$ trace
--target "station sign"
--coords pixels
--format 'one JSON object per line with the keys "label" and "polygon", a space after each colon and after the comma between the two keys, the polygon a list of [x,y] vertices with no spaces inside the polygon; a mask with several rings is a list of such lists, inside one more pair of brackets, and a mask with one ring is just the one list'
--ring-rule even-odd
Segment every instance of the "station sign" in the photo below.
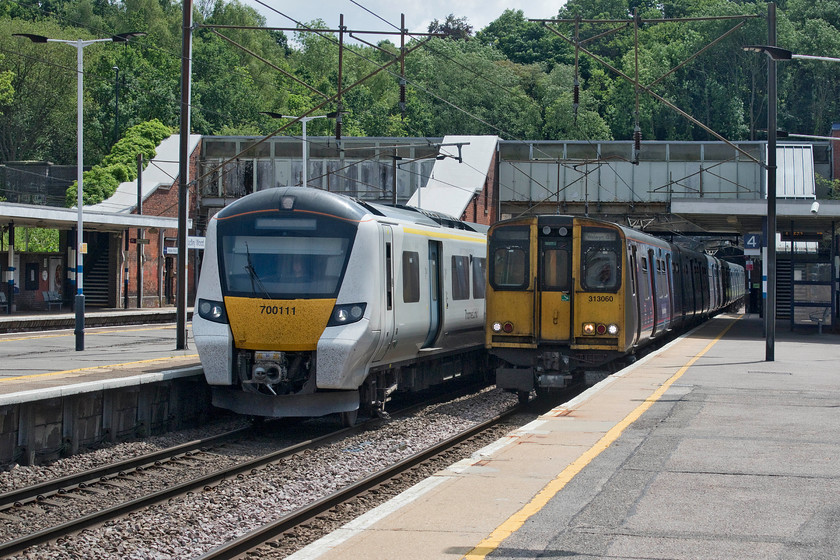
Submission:
{"label": "station sign", "polygon": [[760,255],[763,244],[763,235],[760,233],[749,233],[744,235],[744,255],[754,255],[752,256]]}
{"label": "station sign", "polygon": [[[187,250],[203,250],[205,247],[205,236],[187,236]],[[178,246],[167,246],[163,248],[166,255],[178,255]]]}

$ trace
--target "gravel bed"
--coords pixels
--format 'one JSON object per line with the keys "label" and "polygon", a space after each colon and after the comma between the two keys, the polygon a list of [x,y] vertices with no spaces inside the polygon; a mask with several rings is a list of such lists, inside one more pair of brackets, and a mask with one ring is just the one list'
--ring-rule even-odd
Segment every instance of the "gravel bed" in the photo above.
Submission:
{"label": "gravel bed", "polygon": [[[194,558],[211,549],[291,512],[435,443],[462,431],[467,427],[493,417],[516,404],[516,396],[496,389],[487,390],[442,404],[430,406],[410,417],[383,422],[379,427],[317,450],[299,454],[246,475],[222,482],[212,489],[173,499],[76,535],[69,535],[56,543],[33,547],[13,557],[31,559],[74,559],[80,557],[106,559],[179,559]],[[315,538],[326,528],[309,527],[309,535],[302,535],[301,545]]]}
{"label": "gravel bed", "polygon": [[31,466],[23,466],[16,464],[6,465],[0,473],[0,494],[18,489],[86,471],[107,464],[115,463],[140,456],[185,443],[241,428],[247,426],[248,422],[241,417],[212,423],[196,428],[138,440],[111,444],[103,443],[100,449],[70,456],[45,465]]}

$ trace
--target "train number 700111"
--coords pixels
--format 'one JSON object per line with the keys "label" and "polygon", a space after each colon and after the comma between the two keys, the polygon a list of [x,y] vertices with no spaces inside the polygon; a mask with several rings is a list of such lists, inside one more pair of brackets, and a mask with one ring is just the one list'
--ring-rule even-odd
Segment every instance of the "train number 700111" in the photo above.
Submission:
{"label": "train number 700111", "polygon": [[296,307],[289,307],[265,305],[260,305],[260,313],[268,315],[296,315]]}

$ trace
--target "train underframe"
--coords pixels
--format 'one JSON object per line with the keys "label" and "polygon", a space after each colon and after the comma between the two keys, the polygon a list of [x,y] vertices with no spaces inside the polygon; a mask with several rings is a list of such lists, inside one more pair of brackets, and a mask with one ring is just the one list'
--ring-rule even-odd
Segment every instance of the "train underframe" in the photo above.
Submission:
{"label": "train underframe", "polygon": [[635,360],[635,355],[616,351],[602,350],[575,350],[565,346],[540,346],[535,353],[534,349],[505,348],[494,348],[494,354],[503,364],[496,368],[496,386],[517,393],[520,402],[526,403],[532,390],[542,394],[561,390],[578,383],[593,385],[613,373]]}
{"label": "train underframe", "polygon": [[345,425],[352,425],[356,420],[359,411],[372,416],[388,417],[385,406],[396,392],[406,393],[422,391],[455,379],[485,377],[489,369],[486,351],[481,347],[419,357],[415,361],[371,368],[363,383],[355,390],[322,390],[317,388],[317,381],[315,352],[258,352],[241,350],[236,354],[235,366],[239,387],[214,388],[214,404],[239,412],[260,417],[320,416],[332,413],[339,413]]}

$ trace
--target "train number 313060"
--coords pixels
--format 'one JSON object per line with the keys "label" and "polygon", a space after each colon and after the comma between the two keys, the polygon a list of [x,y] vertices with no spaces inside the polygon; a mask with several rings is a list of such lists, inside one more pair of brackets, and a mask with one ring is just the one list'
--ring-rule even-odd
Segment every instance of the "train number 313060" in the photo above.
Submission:
{"label": "train number 313060", "polygon": [[593,302],[614,302],[614,296],[610,295],[588,295],[588,301],[592,303]]}

